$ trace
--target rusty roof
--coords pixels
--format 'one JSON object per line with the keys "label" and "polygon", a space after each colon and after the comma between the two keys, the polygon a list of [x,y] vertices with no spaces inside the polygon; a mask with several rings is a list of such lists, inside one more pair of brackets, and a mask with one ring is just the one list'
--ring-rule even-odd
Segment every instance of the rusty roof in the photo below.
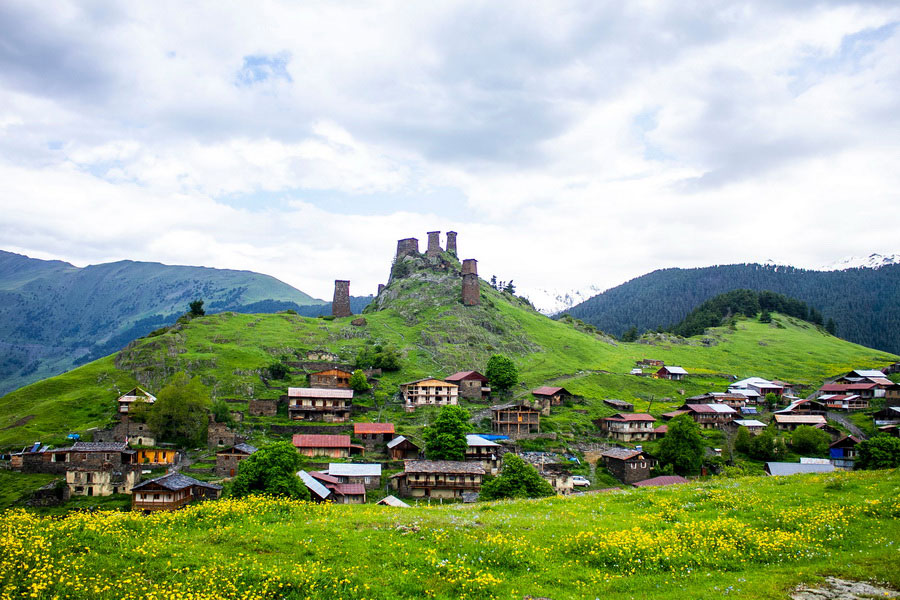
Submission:
{"label": "rusty roof", "polygon": [[336,494],[343,495],[365,495],[366,492],[364,484],[354,483],[347,483],[343,484],[339,483],[328,485],[329,489],[333,490]]}
{"label": "rusty roof", "polygon": [[829,384],[823,385],[820,389],[820,391],[827,392],[841,392],[846,391],[867,390],[874,389],[878,385],[875,383],[857,383],[853,384]]}
{"label": "rusty roof", "polygon": [[542,386],[531,391],[533,395],[553,396],[561,392],[572,395],[565,388],[559,387],[546,386]]}
{"label": "rusty roof", "polygon": [[288,397],[343,399],[353,399],[353,390],[349,389],[312,388],[311,388],[288,388]]}
{"label": "rusty roof", "polygon": [[309,475],[322,482],[328,484],[337,484],[341,481],[336,477],[329,474],[318,471],[310,471]]}
{"label": "rusty roof", "polygon": [[824,416],[820,415],[791,415],[775,414],[774,418],[777,423],[794,424],[826,424],[827,422]]}
{"label": "rusty roof", "polygon": [[680,476],[674,475],[666,475],[652,478],[634,483],[633,486],[637,487],[664,486],[678,484],[689,483],[688,480]]}
{"label": "rusty roof", "polygon": [[300,448],[349,448],[351,444],[349,435],[327,435],[305,434],[295,434],[292,438],[292,442],[295,447]]}
{"label": "rusty roof", "polygon": [[608,417],[604,418],[604,420],[629,421],[655,421],[655,418],[648,414],[644,413],[618,413]]}
{"label": "rusty roof", "polygon": [[354,434],[385,434],[389,433],[392,434],[396,431],[393,423],[354,423]]}
{"label": "rusty roof", "polygon": [[488,381],[487,377],[476,371],[471,370],[469,371],[464,371],[455,373],[445,378],[445,381],[452,382],[456,382],[464,380],[478,380],[484,382]]}

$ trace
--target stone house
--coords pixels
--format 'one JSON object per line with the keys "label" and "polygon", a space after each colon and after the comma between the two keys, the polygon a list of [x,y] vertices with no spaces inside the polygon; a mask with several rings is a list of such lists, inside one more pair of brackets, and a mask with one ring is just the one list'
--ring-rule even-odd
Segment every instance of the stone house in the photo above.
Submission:
{"label": "stone house", "polygon": [[[546,386],[542,386],[531,391],[532,395],[536,397],[542,406],[548,407],[561,405],[566,400],[571,399],[573,395],[567,390],[561,387]],[[550,414],[548,409],[544,414]]]}
{"label": "stone house", "polygon": [[318,456],[324,456],[332,458],[348,458],[350,454],[351,442],[349,435],[326,435],[304,434],[295,434],[292,439],[293,444],[302,455],[311,457]]}
{"label": "stone house", "polygon": [[217,499],[221,494],[222,486],[203,482],[179,473],[173,472],[161,477],[141,482],[132,487],[132,510],[152,511],[163,510],[175,510],[194,501],[209,499]]}
{"label": "stone house", "polygon": [[435,405],[458,405],[458,385],[434,378],[426,378],[415,381],[400,384],[400,392],[405,402],[407,411],[414,411],[418,406]]}
{"label": "stone house", "polygon": [[328,422],[345,422],[349,420],[353,396],[353,389],[298,388],[288,388],[288,413],[290,418],[296,420],[304,420]]}
{"label": "stone house", "polygon": [[654,375],[656,378],[679,381],[684,379],[688,372],[680,366],[663,366]]}
{"label": "stone house", "polygon": [[395,429],[393,423],[354,423],[354,437],[363,442],[367,450],[373,450],[378,447],[384,446],[388,441],[394,438]]}
{"label": "stone house", "polygon": [[623,448],[613,448],[602,453],[601,456],[606,467],[614,477],[627,484],[632,484],[649,478],[652,468],[656,465],[656,460],[640,450]]}
{"label": "stone house", "polygon": [[540,433],[540,420],[541,414],[540,410],[524,403],[511,403],[491,407],[491,429],[493,434],[506,435],[514,439],[523,434]]}
{"label": "stone house", "polygon": [[217,423],[212,416],[210,416],[207,435],[209,448],[216,448],[229,447],[244,441],[244,438],[229,428],[226,423]]}
{"label": "stone house", "polygon": [[251,399],[248,404],[248,411],[251,416],[275,416],[277,413],[277,400],[271,399]]}
{"label": "stone house", "polygon": [[156,401],[156,397],[140,387],[135,387],[135,388],[117,398],[118,412],[121,415],[127,414],[135,402],[144,402],[148,404],[152,404]]}
{"label": "stone house", "polygon": [[594,422],[599,425],[600,430],[608,437],[625,442],[651,440],[657,438],[654,428],[655,418],[648,414],[642,413],[618,413]]}
{"label": "stone house", "polygon": [[123,442],[76,442],[73,446],[47,451],[45,455],[45,462],[56,463],[65,463],[65,470],[75,467],[95,469],[120,469],[124,466],[136,465],[136,451],[130,448]]}
{"label": "stone house", "polygon": [[421,448],[416,444],[404,436],[398,436],[386,444],[391,460],[395,460],[418,459],[421,453]]}
{"label": "stone house", "polygon": [[350,388],[350,379],[352,373],[338,368],[334,368],[309,374],[309,383],[311,388],[346,389]]}
{"label": "stone house", "polygon": [[391,477],[395,485],[401,495],[417,498],[461,498],[464,492],[476,492],[480,491],[485,471],[480,462],[439,461],[420,460],[406,460],[404,466],[404,471]]}
{"label": "stone house", "polygon": [[491,390],[488,384],[488,378],[477,371],[465,371],[455,373],[445,378],[445,381],[459,385],[459,396],[464,398],[476,400],[486,399],[490,396]]}
{"label": "stone house", "polygon": [[99,496],[108,496],[114,494],[130,494],[133,487],[140,479],[140,469],[129,465],[118,468],[88,467],[71,467],[66,472],[66,481],[70,495]]}
{"label": "stone house", "polygon": [[540,467],[539,473],[543,479],[549,483],[558,495],[569,495],[575,491],[575,487],[573,477],[567,465],[555,464],[544,465]]}
{"label": "stone house", "polygon": [[239,463],[247,458],[251,455],[257,452],[257,448],[249,444],[241,443],[228,448],[216,451],[216,461],[215,474],[220,477],[233,477],[237,474]]}
{"label": "stone house", "polygon": [[337,478],[337,483],[344,484],[360,484],[366,489],[376,489],[381,487],[382,465],[378,463],[363,464],[357,463],[330,463],[327,471],[327,475]]}
{"label": "stone house", "polygon": [[146,423],[138,422],[130,418],[127,414],[123,414],[120,421],[118,422],[110,429],[93,431],[93,442],[127,442],[130,444],[141,446],[154,446],[156,443],[156,435],[149,427]]}
{"label": "stone house", "polygon": [[498,471],[500,463],[502,446],[494,442],[473,434],[467,434],[466,439],[467,445],[465,453],[465,462],[475,461],[482,464],[486,472],[494,474]]}

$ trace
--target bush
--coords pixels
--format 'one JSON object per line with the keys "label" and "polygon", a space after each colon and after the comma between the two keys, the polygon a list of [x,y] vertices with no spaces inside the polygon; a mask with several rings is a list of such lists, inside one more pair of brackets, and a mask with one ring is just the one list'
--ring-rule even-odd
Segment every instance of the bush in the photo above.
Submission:
{"label": "bush", "polygon": [[303,460],[291,443],[284,441],[265,446],[239,463],[238,474],[233,481],[232,494],[238,498],[252,494],[262,494],[306,500],[310,498],[308,490],[296,474],[302,465]]}
{"label": "bush", "polygon": [[685,414],[672,419],[668,427],[668,431],[659,443],[659,458],[661,465],[671,465],[675,473],[681,475],[691,475],[699,473],[704,455],[704,444],[699,427],[690,416]]}
{"label": "bush", "polygon": [[283,363],[279,361],[271,364],[266,369],[270,378],[272,379],[281,380],[285,379],[289,371],[288,366]]}
{"label": "bush", "polygon": [[428,460],[446,460],[461,461],[465,459],[466,441],[466,434],[469,430],[469,423],[470,415],[463,407],[450,405],[443,407],[433,424],[425,428],[423,435],[425,442],[425,450]]}
{"label": "bush", "polygon": [[896,468],[900,467],[900,438],[894,438],[884,435],[878,435],[857,445],[858,453],[858,457],[855,463],[855,467],[863,469],[881,469]]}
{"label": "bush", "polygon": [[488,378],[492,388],[502,391],[508,390],[518,382],[519,375],[515,363],[507,357],[502,355],[497,354],[492,356],[488,361],[485,374]]}
{"label": "bush", "polygon": [[350,387],[356,392],[365,392],[371,389],[364,372],[357,368],[352,374],[349,383]]}
{"label": "bush", "polygon": [[827,452],[830,441],[830,437],[826,432],[807,425],[801,425],[792,433],[791,440],[791,444],[794,450],[800,454],[805,454],[822,455]]}
{"label": "bush", "polygon": [[550,496],[555,494],[551,485],[540,476],[535,468],[513,453],[507,453],[503,459],[503,466],[500,475],[495,478],[485,481],[481,488],[480,499],[485,500],[491,500],[507,498],[533,498]]}

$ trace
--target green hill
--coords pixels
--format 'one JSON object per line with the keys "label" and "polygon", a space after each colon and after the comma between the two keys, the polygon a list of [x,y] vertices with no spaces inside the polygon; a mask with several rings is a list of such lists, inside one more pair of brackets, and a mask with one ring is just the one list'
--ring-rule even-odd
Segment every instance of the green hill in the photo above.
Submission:
{"label": "green hill", "polygon": [[[264,369],[275,360],[299,361],[308,350],[330,350],[350,364],[363,347],[377,345],[396,347],[402,356],[402,370],[384,374],[378,389],[393,395],[399,383],[430,375],[443,376],[464,369],[484,370],[488,358],[495,353],[510,355],[520,368],[521,382],[512,395],[523,396],[535,386],[554,383],[584,397],[583,402],[558,410],[543,424],[544,430],[576,434],[592,427],[590,420],[613,412],[601,400],[610,397],[636,401],[641,410],[654,398],[651,412],[659,414],[689,395],[725,387],[728,376],[759,376],[812,385],[853,368],[879,367],[896,361],[898,357],[840,340],[807,323],[775,313],[770,325],[747,319],[687,340],[668,335],[646,336],[635,343],[617,343],[574,321],[553,321],[534,311],[526,301],[495,290],[481,281],[481,305],[472,307],[462,305],[458,262],[447,254],[433,265],[419,258],[396,270],[388,286],[365,312],[366,325],[352,326],[350,317],[331,321],[290,314],[241,314],[230,312],[210,315],[177,325],[160,334],[137,340],[121,351],[59,376],[27,386],[0,398],[0,446],[58,440],[67,433],[105,425],[114,415],[115,397],[137,383],[156,391],[179,370],[202,378],[217,398],[236,399],[233,409],[242,409],[249,398],[278,398],[288,385],[305,386],[305,377],[298,373],[281,382],[264,379]],[[637,359],[652,358],[685,367],[692,375],[684,382],[673,382],[627,375]],[[399,403],[391,403],[382,416],[397,422],[399,429],[420,427],[429,411],[405,414]],[[286,421],[285,417],[248,419],[247,426]],[[372,407],[372,398],[362,396],[356,404]],[[470,405],[477,413],[485,405]]]}
{"label": "green hill", "polygon": [[896,543],[900,536],[900,474],[896,470],[783,477],[720,479],[704,483],[537,500],[403,508],[305,503],[261,498],[201,503],[173,513],[73,512],[62,518],[12,510],[0,512],[0,550],[0,594],[10,598],[65,598],[97,600],[182,598],[261,599],[465,599],[578,598],[695,600],[729,598],[782,600],[799,584],[818,586],[827,575],[854,581],[876,580],[900,588]]}
{"label": "green hill", "polygon": [[204,298],[207,312],[225,311],[266,312],[323,304],[304,293],[272,277],[252,272],[125,261],[78,268],[62,261],[44,261],[0,250],[0,394],[106,355],[121,348],[133,339],[174,321],[192,299]]}

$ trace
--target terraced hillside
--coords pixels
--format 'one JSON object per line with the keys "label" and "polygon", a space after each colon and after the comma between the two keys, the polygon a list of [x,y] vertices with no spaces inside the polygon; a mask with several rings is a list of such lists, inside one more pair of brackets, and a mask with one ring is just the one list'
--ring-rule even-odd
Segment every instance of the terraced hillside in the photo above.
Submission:
{"label": "terraced hillside", "polygon": [[[688,395],[724,387],[727,376],[761,376],[817,386],[823,379],[856,368],[880,367],[896,361],[898,357],[837,339],[804,322],[776,314],[769,325],[745,318],[732,326],[708,331],[706,335],[686,340],[667,336],[648,336],[636,343],[617,343],[576,322],[553,321],[537,313],[524,301],[481,284],[481,305],[468,308],[459,301],[461,285],[456,260],[445,254],[445,270],[417,262],[397,273],[365,315],[366,325],[353,326],[350,318],[316,319],[290,314],[238,314],[229,312],[201,317],[132,343],[122,351],[0,398],[0,446],[58,440],[67,433],[104,425],[113,417],[115,397],[137,383],[155,391],[180,370],[203,379],[217,398],[233,399],[233,409],[243,409],[250,398],[278,398],[289,385],[306,385],[299,370],[282,382],[265,379],[265,368],[274,361],[299,362],[308,350],[329,350],[351,365],[359,351],[368,345],[392,346],[400,351],[402,370],[385,374],[377,388],[389,398],[380,415],[410,428],[428,418],[428,411],[407,415],[390,399],[400,383],[429,375],[443,376],[462,369],[484,369],[487,359],[496,352],[510,356],[519,367],[522,382],[511,393],[521,397],[537,385],[556,383],[585,398],[582,403],[559,409],[546,423],[546,430],[577,433],[590,426],[590,420],[613,412],[601,400],[610,397],[636,401],[644,409],[653,398],[651,413],[660,414]],[[693,375],[683,382],[670,382],[626,375],[637,359],[653,358],[684,367]],[[374,409],[375,398],[363,395],[355,403]],[[286,420],[283,416],[249,422],[261,426]],[[375,413],[355,417],[372,419]]]}

